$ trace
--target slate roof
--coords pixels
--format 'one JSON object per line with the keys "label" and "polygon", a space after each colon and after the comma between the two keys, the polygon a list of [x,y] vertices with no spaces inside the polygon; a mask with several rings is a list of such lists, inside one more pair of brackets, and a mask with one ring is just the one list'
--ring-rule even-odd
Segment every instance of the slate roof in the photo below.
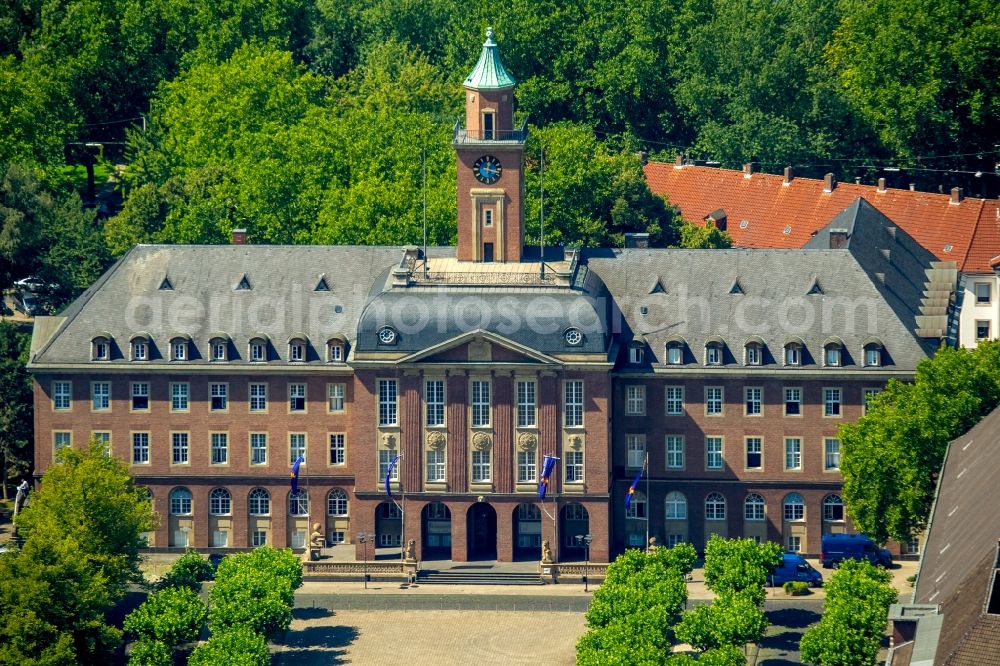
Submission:
{"label": "slate roof", "polygon": [[500,57],[492,28],[487,28],[486,37],[478,63],[462,84],[466,87],[476,89],[500,89],[513,87],[517,82],[505,68]]}
{"label": "slate roof", "polygon": [[648,162],[644,169],[651,191],[668,197],[672,205],[679,207],[684,219],[700,224],[706,216],[720,208],[726,210],[727,229],[738,247],[796,248],[806,245],[814,232],[822,227],[857,197],[863,197],[942,261],[956,261],[961,272],[991,272],[990,259],[1000,255],[999,201],[965,197],[958,205],[951,204],[949,195],[888,188],[881,193],[876,186],[838,182],[831,193],[824,192],[824,180],[796,177],[785,187],[782,175],[753,173],[748,179],[742,171],[696,166],[677,167],[672,164]]}

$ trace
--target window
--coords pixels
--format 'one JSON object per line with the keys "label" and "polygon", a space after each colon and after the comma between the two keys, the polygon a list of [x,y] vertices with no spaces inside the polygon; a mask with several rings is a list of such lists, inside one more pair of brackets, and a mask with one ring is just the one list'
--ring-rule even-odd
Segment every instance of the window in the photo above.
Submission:
{"label": "window", "polygon": [[633,365],[637,365],[642,364],[643,360],[643,347],[638,345],[631,345],[629,348],[629,363]]}
{"label": "window", "polygon": [[345,531],[341,530],[333,530],[328,533],[328,541],[330,545],[341,544],[346,543],[346,538]]}
{"label": "window", "polygon": [[288,386],[289,396],[289,412],[302,412],[306,411],[306,384],[295,383]]}
{"label": "window", "polygon": [[426,426],[443,426],[445,423],[445,405],[444,384],[444,380],[427,380],[425,384]]}
{"label": "window", "polygon": [[309,513],[309,500],[307,491],[300,488],[298,492],[289,496],[289,515],[294,516],[307,516]]}
{"label": "window", "polygon": [[567,483],[582,482],[584,479],[584,451],[567,451],[565,454],[565,474]]}
{"label": "window", "polygon": [[[390,473],[390,466],[396,455],[395,451],[383,449],[378,450],[379,470],[379,483],[381,484],[384,480],[386,475]],[[399,465],[392,467],[390,481],[398,481]]]}
{"label": "window", "polygon": [[723,351],[722,346],[716,343],[711,343],[706,346],[706,356],[705,361],[706,365],[717,366],[722,364],[722,357]]}
{"label": "window", "polygon": [[289,359],[293,362],[302,362],[306,360],[306,345],[304,341],[300,340],[293,340],[289,345]]}
{"label": "window", "polygon": [[684,534],[666,534],[666,548],[672,548],[686,541]]}
{"label": "window", "polygon": [[427,461],[426,481],[430,482],[445,482],[445,452],[442,450],[428,450],[426,455]]}
{"label": "window", "polygon": [[211,491],[209,497],[210,514],[218,516],[231,514],[231,494],[227,489],[221,488],[216,488]]}
{"label": "window", "polygon": [[147,341],[144,339],[134,340],[132,344],[132,360],[138,361],[148,360],[148,348]]}
{"label": "window", "polygon": [[248,505],[249,515],[266,516],[270,514],[270,497],[268,491],[262,488],[255,488],[250,492]]}
{"label": "window", "polygon": [[488,427],[490,424],[490,385],[489,381],[475,380],[472,383],[472,414],[471,423],[472,427]]}
{"label": "window", "polygon": [[251,465],[266,465],[268,458],[268,437],[267,433],[250,433],[250,443]]}
{"label": "window", "polygon": [[989,305],[991,301],[991,284],[987,282],[978,282],[974,284],[975,296],[975,301],[976,305]]}
{"label": "window", "polygon": [[486,208],[483,212],[484,212],[484,226],[488,227],[492,226],[493,222],[493,209]]}
{"label": "window", "polygon": [[644,467],[645,459],[645,434],[626,434],[627,446],[627,467],[637,469]]}
{"label": "window", "polygon": [[757,366],[762,365],[763,359],[762,347],[757,343],[750,343],[745,347],[746,355],[746,364],[752,366]]}
{"label": "window", "polygon": [[683,363],[683,347],[681,343],[673,342],[666,345],[666,363],[669,365],[679,365]]}
{"label": "window", "polygon": [[99,337],[94,339],[92,342],[92,359],[100,361],[105,360],[109,360],[110,356],[110,346],[108,338]]}
{"label": "window", "polygon": [[684,412],[684,386],[667,386],[665,389],[666,411],[666,415],[682,415]]}
{"label": "window", "polygon": [[787,542],[786,551],[792,553],[796,553],[801,552],[801,536],[797,535],[788,535]]}
{"label": "window", "polygon": [[723,411],[723,387],[705,387],[705,407],[707,415],[722,415]]}
{"label": "window", "polygon": [[800,521],[804,520],[804,501],[802,496],[797,493],[791,493],[785,496],[783,504],[783,517],[785,521]]}
{"label": "window", "polygon": [[131,384],[131,407],[133,411],[144,411],[149,409],[149,383],[145,382],[135,382]]}
{"label": "window", "polygon": [[869,345],[865,347],[864,352],[865,366],[872,367],[876,367],[881,365],[881,356],[882,348],[878,345]]}
{"label": "window", "polygon": [[762,415],[762,388],[756,387],[749,387],[744,389],[745,395],[745,414],[748,416]]}
{"label": "window", "polygon": [[838,495],[829,495],[823,499],[823,521],[844,521],[844,504],[842,498]]}
{"label": "window", "polygon": [[836,470],[840,468],[840,440],[836,438],[826,438],[824,441],[824,450],[825,454],[824,461],[824,468],[827,470]]}
{"label": "window", "polygon": [[534,427],[536,424],[536,385],[534,381],[517,381],[517,423],[518,427]]}
{"label": "window", "polygon": [[171,491],[169,498],[170,510],[170,515],[191,515],[192,511],[192,494],[187,488],[176,488]]}
{"label": "window", "polygon": [[171,397],[171,411],[187,411],[189,407],[189,384],[185,382],[170,383]]}
{"label": "window", "polygon": [[216,465],[223,465],[228,463],[228,433],[211,433],[210,437],[211,449],[211,464]]}
{"label": "window", "polygon": [[150,460],[149,456],[150,452],[149,439],[149,432],[138,432],[132,434],[132,464],[148,464]]}
{"label": "window", "polygon": [[92,439],[98,441],[102,446],[107,456],[111,456],[111,433],[106,431],[96,431],[91,434]]}
{"label": "window", "polygon": [[345,403],[346,385],[341,383],[328,384],[328,411],[334,413],[345,412]]}
{"label": "window", "polygon": [[564,423],[565,427],[583,427],[583,381],[567,381],[564,386]]}
{"label": "window", "polygon": [[333,516],[348,516],[348,498],[346,492],[341,489],[333,489],[328,496],[328,515]]}
{"label": "window", "polygon": [[397,423],[397,384],[396,380],[388,379],[378,379],[379,413],[379,426],[395,426]]}
{"label": "window", "polygon": [[919,544],[919,539],[914,537],[903,545],[903,549],[902,554],[907,555],[920,555]]}
{"label": "window", "polygon": [[975,324],[976,328],[976,339],[979,340],[990,339],[991,322],[988,320],[977,320]]}
{"label": "window", "polygon": [[92,390],[92,409],[95,411],[106,411],[110,409],[110,382],[93,382],[91,386]]}
{"label": "window", "polygon": [[796,343],[791,343],[785,346],[785,366],[801,366],[801,346]]}
{"label": "window", "polygon": [[517,451],[517,482],[520,483],[536,482],[536,459],[535,450],[529,451]]}
{"label": "window", "polygon": [[225,361],[227,358],[227,353],[228,343],[222,339],[217,338],[212,340],[210,344],[211,352],[211,360],[216,361]]}
{"label": "window", "polygon": [[794,470],[801,469],[801,438],[785,438],[785,470]]}
{"label": "window", "polygon": [[881,388],[865,388],[863,392],[863,411],[866,415],[872,403],[872,402],[882,390]]}
{"label": "window", "polygon": [[71,407],[71,382],[65,381],[55,381],[52,386],[53,404],[53,409],[58,410],[69,410]]}
{"label": "window", "polygon": [[801,388],[790,388],[786,387],[784,390],[785,399],[785,410],[784,412],[786,416],[796,416],[801,415],[801,398],[802,392]]}
{"label": "window", "polygon": [[832,344],[825,347],[825,365],[828,367],[837,367],[841,365],[841,347],[838,345]]}
{"label": "window", "polygon": [[668,492],[665,498],[665,519],[670,520],[685,520],[687,517],[687,505],[685,496],[681,493],[676,491]]}
{"label": "window", "polygon": [[491,465],[490,450],[481,451],[475,450],[472,453],[472,482],[489,482],[491,479]]}
{"label": "window", "polygon": [[249,346],[250,354],[250,360],[253,362],[261,362],[266,361],[267,356],[266,351],[267,350],[266,343],[262,340],[259,339],[251,341]]}
{"label": "window", "polygon": [[641,415],[645,414],[645,386],[641,385],[631,385],[626,387],[626,413],[632,415]]}
{"label": "window", "polygon": [[175,339],[171,344],[171,359],[180,361],[181,360],[187,360],[187,341],[182,339]]}
{"label": "window", "polygon": [[761,521],[765,520],[765,503],[764,499],[760,494],[752,493],[747,496],[744,505],[744,518],[748,521]]}
{"label": "window", "polygon": [[224,529],[222,530],[212,530],[211,533],[210,547],[219,548],[224,548],[228,547],[228,539],[229,531]]}
{"label": "window", "polygon": [[746,457],[746,465],[747,469],[760,469],[762,466],[762,437],[748,437],[745,439]]}
{"label": "window", "polygon": [[228,408],[228,384],[224,383],[211,383],[210,387],[211,411],[226,411]]}
{"label": "window", "polygon": [[341,340],[333,340],[328,345],[328,360],[331,362],[342,362],[344,359],[344,346]]}
{"label": "window", "polygon": [[249,410],[252,412],[267,412],[267,401],[268,385],[265,383],[251,383],[249,386]]}
{"label": "window", "polygon": [[824,415],[829,417],[836,416],[840,416],[841,412],[841,389],[837,388],[828,388],[824,390]]}
{"label": "window", "polygon": [[172,464],[187,464],[189,461],[189,437],[188,433],[180,432],[171,433],[172,449]]}
{"label": "window", "polygon": [[666,435],[665,443],[666,455],[666,465],[667,469],[684,469],[684,444],[685,440],[683,435]]}
{"label": "window", "polygon": [[331,433],[329,436],[329,465],[341,465],[345,463],[345,435],[342,433]]}
{"label": "window", "polygon": [[304,462],[306,457],[306,433],[289,433],[289,464],[292,465],[301,456]]}
{"label": "window", "polygon": [[719,493],[712,493],[707,496],[705,503],[705,514],[707,520],[726,520],[726,499]]}
{"label": "window", "polygon": [[706,469],[723,469],[723,441],[722,437],[716,436],[706,436],[705,440],[706,448]]}
{"label": "window", "polygon": [[[632,499],[629,506],[626,510],[626,518],[637,519],[645,519],[647,515],[646,508],[646,496],[641,492],[636,490],[632,496]],[[640,540],[643,538],[640,534]]]}
{"label": "window", "polygon": [[53,434],[53,442],[54,450],[57,452],[63,449],[70,447],[72,442],[72,433],[69,431],[55,431]]}

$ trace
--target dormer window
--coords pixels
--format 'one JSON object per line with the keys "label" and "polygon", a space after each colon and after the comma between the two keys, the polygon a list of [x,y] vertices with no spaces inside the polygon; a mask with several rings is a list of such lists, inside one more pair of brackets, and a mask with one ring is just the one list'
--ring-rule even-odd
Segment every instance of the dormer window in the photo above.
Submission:
{"label": "dormer window", "polygon": [[677,341],[672,341],[667,343],[665,351],[666,351],[666,364],[671,365],[681,365],[683,362],[684,350],[684,346],[683,342]]}
{"label": "dormer window", "polygon": [[705,353],[705,364],[711,366],[719,366],[723,364],[723,345],[717,341],[711,341],[706,344]]}
{"label": "dormer window", "polygon": [[110,338],[105,336],[97,336],[92,341],[92,348],[91,359],[97,361],[105,361],[110,360]]}
{"label": "dormer window", "polygon": [[267,359],[267,343],[266,339],[257,337],[250,340],[249,347],[249,360],[252,362],[265,362]]}
{"label": "dormer window", "polygon": [[824,366],[829,367],[839,367],[843,365],[843,345],[839,338],[830,338],[824,344]]}
{"label": "dormer window", "polygon": [[181,338],[176,338],[171,341],[171,360],[178,361],[183,361],[188,359],[188,340]]}
{"label": "dormer window", "polygon": [[212,361],[226,361],[228,358],[228,339],[216,336],[210,340],[210,357]]}
{"label": "dormer window", "polygon": [[306,359],[307,346],[306,339],[302,337],[293,337],[289,342],[289,360],[292,362],[304,362]]}
{"label": "dormer window", "polygon": [[864,343],[864,365],[867,367],[878,367],[882,365],[882,358],[883,346],[880,340],[871,338]]}
{"label": "dormer window", "polygon": [[784,347],[785,365],[788,366],[801,366],[802,362],[802,347],[801,343],[795,342],[790,342]]}
{"label": "dormer window", "polygon": [[640,365],[643,361],[644,353],[642,345],[634,343],[629,346],[629,363],[632,365]]}
{"label": "dormer window", "polygon": [[345,344],[343,340],[334,338],[328,341],[327,347],[328,355],[328,362],[338,363],[339,362],[343,362],[345,358]]}
{"label": "dormer window", "polygon": [[148,339],[143,337],[137,337],[132,340],[131,347],[131,359],[134,361],[144,361],[149,359],[149,346]]}
{"label": "dormer window", "polygon": [[749,341],[745,347],[745,365],[750,366],[758,366],[763,365],[763,344],[757,341]]}

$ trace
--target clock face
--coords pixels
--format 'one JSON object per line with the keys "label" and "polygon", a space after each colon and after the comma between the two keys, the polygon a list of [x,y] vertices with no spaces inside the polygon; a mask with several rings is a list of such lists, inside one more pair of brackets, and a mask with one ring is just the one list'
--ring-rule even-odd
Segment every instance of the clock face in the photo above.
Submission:
{"label": "clock face", "polygon": [[473,165],[473,172],[478,181],[485,184],[491,185],[495,183],[500,179],[502,172],[502,168],[498,159],[491,155],[486,155],[479,158]]}

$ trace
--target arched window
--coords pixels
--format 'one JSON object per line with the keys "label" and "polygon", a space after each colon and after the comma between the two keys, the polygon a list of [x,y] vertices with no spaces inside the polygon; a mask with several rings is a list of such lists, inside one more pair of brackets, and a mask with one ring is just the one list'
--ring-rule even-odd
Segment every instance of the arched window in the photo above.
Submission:
{"label": "arched window", "polygon": [[838,339],[830,339],[824,345],[824,366],[829,367],[839,367],[843,365],[842,342]]}
{"label": "arched window", "polygon": [[626,518],[643,519],[646,517],[646,499],[644,494],[638,491],[633,494],[629,507],[626,510]]}
{"label": "arched window", "polygon": [[231,494],[226,488],[216,488],[211,491],[209,497],[210,514],[216,516],[227,515],[231,515]]}
{"label": "arched window", "polygon": [[169,497],[170,511],[170,515],[191,515],[192,511],[192,493],[186,488],[181,487],[172,490]]}
{"label": "arched window", "polygon": [[797,493],[790,493],[784,497],[783,508],[783,516],[785,521],[800,521],[804,520],[804,514],[805,506],[803,497]]}
{"label": "arched window", "polygon": [[105,361],[110,360],[110,351],[111,343],[110,336],[100,335],[92,339],[91,348],[91,359],[97,361]]}
{"label": "arched window", "polygon": [[823,503],[823,521],[844,521],[844,504],[842,498],[838,495],[833,494],[824,498]]}
{"label": "arched window", "polygon": [[348,498],[346,492],[341,489],[333,489],[328,496],[328,515],[335,516],[348,516]]}
{"label": "arched window", "polygon": [[707,520],[726,520],[726,501],[723,495],[719,493],[710,493],[705,500],[705,512]]}
{"label": "arched window", "polygon": [[308,343],[307,338],[303,335],[295,335],[289,339],[288,345],[289,349],[288,356],[290,362],[302,362],[306,361],[306,356]]}
{"label": "arched window", "polygon": [[131,360],[136,361],[144,361],[149,359],[150,353],[150,349],[149,338],[143,334],[134,336],[131,340]]}
{"label": "arched window", "polygon": [[254,362],[266,362],[268,359],[268,340],[265,336],[259,335],[249,339],[249,361]]}
{"label": "arched window", "polygon": [[687,518],[687,505],[685,496],[681,492],[673,491],[667,494],[665,500],[665,518],[668,520],[683,520]]}
{"label": "arched window", "polygon": [[255,488],[249,494],[249,515],[266,516],[270,514],[270,497],[268,491],[262,488]]}
{"label": "arched window", "polygon": [[752,493],[746,497],[744,506],[745,510],[745,520],[750,521],[761,521],[765,520],[765,500],[760,494]]}
{"label": "arched window", "polygon": [[176,336],[170,340],[170,360],[175,361],[184,361],[189,359],[189,339],[185,336]]}
{"label": "arched window", "polygon": [[797,342],[790,342],[784,347],[785,361],[785,366],[800,366],[802,363],[802,345]]}
{"label": "arched window", "polygon": [[665,350],[665,362],[669,365],[679,365],[683,364],[684,350],[684,344],[680,341],[675,340],[667,343]]}
{"label": "arched window", "polygon": [[759,366],[763,364],[763,346],[760,342],[752,341],[746,344],[745,349],[745,364],[749,366]]}
{"label": "arched window", "polygon": [[333,337],[327,341],[327,358],[328,362],[338,363],[344,361],[346,357],[346,346],[344,340],[338,337]]}
{"label": "arched window", "polygon": [[309,501],[307,492],[303,490],[299,490],[298,492],[289,496],[289,515],[296,516],[307,516],[309,513]]}
{"label": "arched window", "polygon": [[724,344],[719,338],[713,338],[706,342],[705,349],[705,365],[714,366],[718,366],[723,365]]}
{"label": "arched window", "polygon": [[210,352],[210,361],[225,361],[228,359],[229,351],[229,339],[220,335],[216,335],[209,340]]}
{"label": "arched window", "polygon": [[864,362],[866,367],[877,367],[882,365],[882,354],[883,348],[880,342],[870,342],[865,344],[864,349]]}

